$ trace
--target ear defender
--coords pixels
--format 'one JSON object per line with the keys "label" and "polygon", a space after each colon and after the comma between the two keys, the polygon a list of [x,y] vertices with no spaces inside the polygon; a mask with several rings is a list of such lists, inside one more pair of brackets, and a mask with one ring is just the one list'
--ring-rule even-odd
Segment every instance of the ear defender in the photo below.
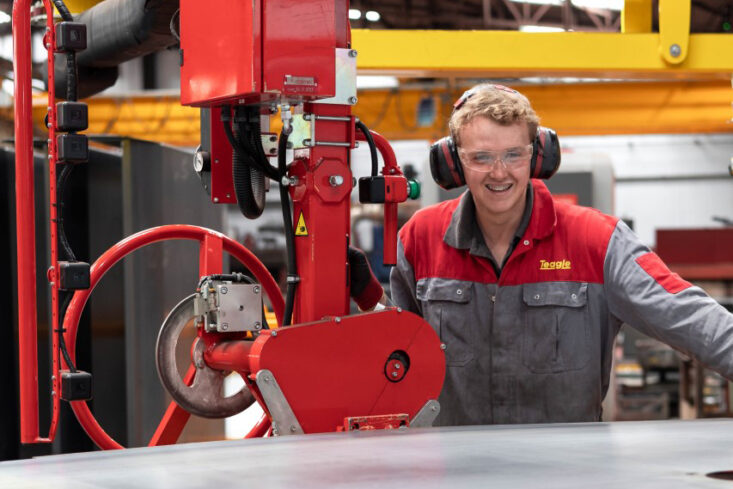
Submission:
{"label": "ear defender", "polygon": [[434,180],[439,186],[447,190],[459,187],[465,185],[465,179],[457,150],[452,137],[448,136],[442,138],[431,145],[429,153],[430,167],[431,173]]}
{"label": "ear defender", "polygon": [[[448,136],[442,138],[430,146],[429,154],[431,174],[435,182],[441,187],[447,190],[466,185],[461,162],[454,142],[452,137]],[[557,171],[561,162],[561,154],[559,141],[555,131],[545,127],[538,127],[536,136],[532,144],[533,150],[530,165],[530,177],[538,179],[550,179]]]}

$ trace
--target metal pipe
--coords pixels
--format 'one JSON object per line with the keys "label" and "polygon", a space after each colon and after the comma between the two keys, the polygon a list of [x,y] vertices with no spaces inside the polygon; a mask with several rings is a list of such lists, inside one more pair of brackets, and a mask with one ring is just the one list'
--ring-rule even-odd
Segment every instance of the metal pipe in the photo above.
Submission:
{"label": "metal pipe", "polygon": [[[377,132],[370,129],[370,132],[379,151],[384,161],[384,166],[382,172],[383,174],[396,175],[401,175],[402,173],[398,165],[394,151],[387,139]],[[356,139],[360,141],[366,141],[366,136],[360,132],[356,132]]]}
{"label": "metal pipe", "polygon": [[247,373],[251,372],[249,361],[249,355],[254,341],[240,340],[242,341],[227,341],[214,344],[204,352],[204,360],[209,367],[217,370],[242,372]]}

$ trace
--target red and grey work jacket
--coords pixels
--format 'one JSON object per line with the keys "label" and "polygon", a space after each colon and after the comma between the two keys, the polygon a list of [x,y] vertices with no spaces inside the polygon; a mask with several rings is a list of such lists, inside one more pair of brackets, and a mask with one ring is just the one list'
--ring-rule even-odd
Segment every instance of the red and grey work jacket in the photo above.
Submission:
{"label": "red and grey work jacket", "polygon": [[391,299],[398,306],[422,316],[432,325],[444,344],[447,367],[437,425],[598,421],[601,416],[601,403],[608,389],[614,339],[624,322],[692,357],[729,378],[733,378],[733,315],[702,291],[670,271],[655,253],[651,252],[622,221],[589,208],[554,202],[544,183],[534,179],[531,215],[528,226],[497,278],[493,265],[472,246],[480,232],[475,222],[471,193],[418,211],[399,232],[398,261],[391,275]]}

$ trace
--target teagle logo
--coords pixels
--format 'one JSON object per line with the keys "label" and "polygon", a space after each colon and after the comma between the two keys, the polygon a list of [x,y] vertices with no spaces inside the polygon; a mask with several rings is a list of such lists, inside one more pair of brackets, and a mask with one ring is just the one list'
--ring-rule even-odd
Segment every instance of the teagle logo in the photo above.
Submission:
{"label": "teagle logo", "polygon": [[550,261],[544,260],[540,260],[540,270],[571,270],[571,262],[568,260]]}

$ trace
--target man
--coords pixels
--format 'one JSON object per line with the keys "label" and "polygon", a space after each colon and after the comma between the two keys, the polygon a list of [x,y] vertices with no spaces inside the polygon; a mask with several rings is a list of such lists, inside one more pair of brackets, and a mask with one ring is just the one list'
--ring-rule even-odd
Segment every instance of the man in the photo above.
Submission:
{"label": "man", "polygon": [[398,262],[391,275],[391,293],[394,304],[424,317],[435,329],[445,347],[447,370],[436,425],[446,425],[596,421],[601,419],[601,403],[608,389],[614,339],[623,321],[693,357],[729,378],[733,378],[733,316],[701,290],[671,273],[661,260],[644,245],[622,221],[592,209],[555,202],[541,180],[530,179],[530,164],[539,121],[526,96],[505,87],[483,84],[466,93],[457,104],[449,124],[468,190],[459,198],[419,210],[399,232]]}

